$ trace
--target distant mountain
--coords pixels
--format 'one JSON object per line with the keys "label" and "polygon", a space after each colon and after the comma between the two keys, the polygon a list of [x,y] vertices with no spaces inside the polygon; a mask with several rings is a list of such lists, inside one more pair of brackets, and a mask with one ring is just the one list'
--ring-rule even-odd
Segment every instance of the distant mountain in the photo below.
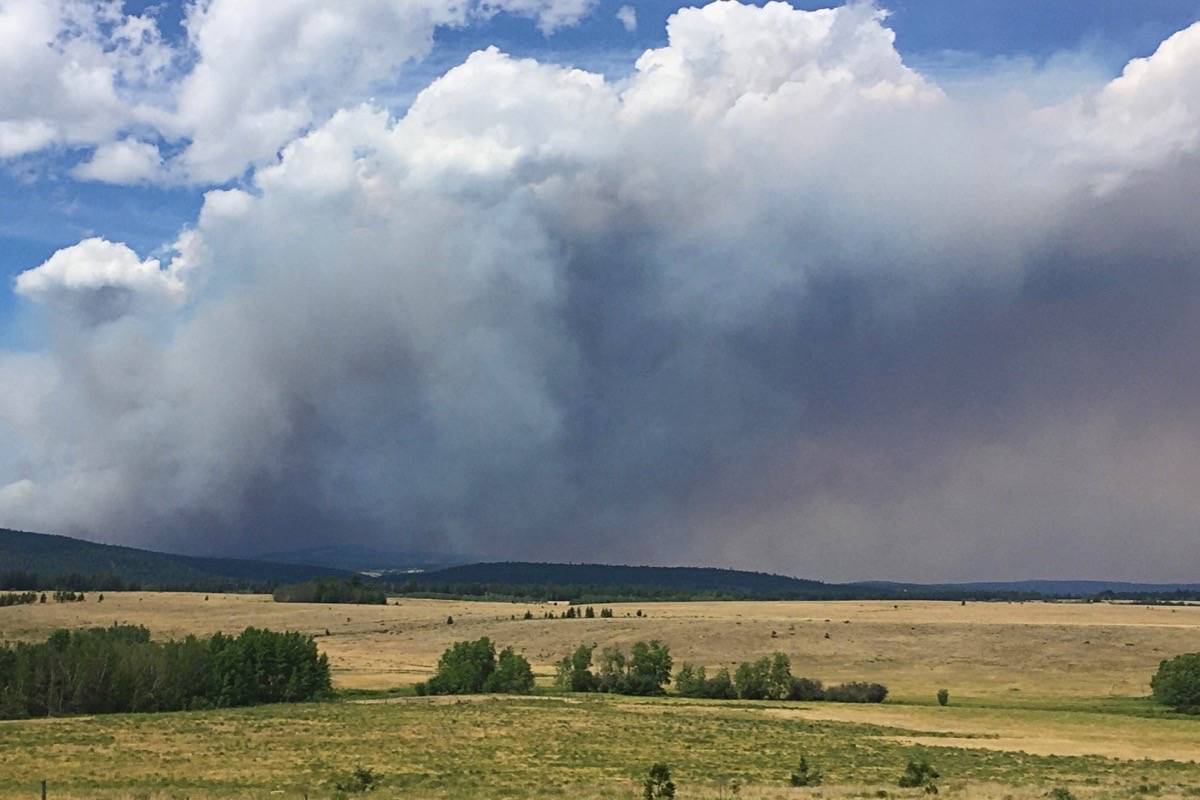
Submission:
{"label": "distant mountain", "polygon": [[1031,592],[1051,596],[1076,597],[1088,597],[1106,593],[1123,594],[1167,594],[1175,592],[1200,592],[1200,583],[1176,584],[1143,583],[1110,581],[1080,580],[1048,580],[1042,579],[1005,582],[978,582],[948,585],[952,587],[989,590]]}
{"label": "distant mountain", "polygon": [[[261,560],[192,557],[92,542],[67,537],[0,529],[0,588],[34,588],[16,585],[35,577],[40,588],[110,588],[133,584],[147,589],[262,590],[326,577],[351,578],[359,571],[384,572],[377,585],[400,593],[476,597],[489,595],[535,599],[609,600],[724,599],[1016,599],[1042,597],[1091,597],[1107,593],[1123,596],[1174,598],[1180,593],[1200,599],[1200,584],[1147,584],[1107,581],[1053,580],[927,584],[882,582],[830,583],[767,573],[705,567],[674,567],[516,562],[462,564],[434,569],[438,562],[450,557],[440,554],[392,552],[367,548],[335,546],[271,554]],[[65,585],[61,577],[70,575],[72,585]],[[428,570],[412,573],[399,570]]]}
{"label": "distant mountain", "polygon": [[554,599],[590,600],[699,598],[784,600],[903,599],[1031,599],[1039,597],[1090,597],[1106,592],[1128,595],[1168,595],[1178,591],[1200,595],[1200,584],[1146,584],[1098,581],[1054,581],[1046,580],[944,584],[926,584],[883,582],[828,583],[766,573],[715,568],[502,562],[461,565],[400,578],[392,576],[392,587],[398,591],[466,596],[491,595]]}
{"label": "distant mountain", "polygon": [[97,543],[68,537],[0,529],[0,581],[15,573],[31,573],[48,585],[55,577],[65,575],[114,577],[127,584],[138,584],[145,588],[218,590],[241,588],[261,588],[283,583],[295,583],[321,577],[349,577],[349,571],[317,566],[275,563],[252,560],[192,557]]}
{"label": "distant mountain", "polygon": [[774,574],[705,567],[666,567],[515,562],[461,565],[410,576],[390,576],[392,588],[400,592],[471,596],[488,595],[542,599],[565,599],[589,601],[632,599],[664,600],[669,599],[880,599],[900,596],[899,590],[882,586],[826,583]]}
{"label": "distant mountain", "polygon": [[467,562],[472,559],[441,553],[417,551],[392,550],[354,545],[337,544],[304,549],[260,554],[255,559],[277,563],[313,565],[359,572],[381,572],[436,569]]}

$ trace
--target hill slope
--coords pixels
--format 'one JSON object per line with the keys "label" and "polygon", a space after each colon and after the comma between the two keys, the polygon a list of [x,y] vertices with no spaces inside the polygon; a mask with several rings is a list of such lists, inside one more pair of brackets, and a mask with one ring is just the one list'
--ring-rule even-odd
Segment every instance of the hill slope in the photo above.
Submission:
{"label": "hill slope", "polygon": [[393,588],[402,592],[426,592],[459,595],[478,595],[487,594],[555,599],[687,599],[691,598],[746,599],[870,599],[898,597],[898,592],[890,587],[827,583],[766,573],[704,567],[671,567],[515,562],[500,562],[456,566],[411,576],[391,576]]}
{"label": "hill slope", "polygon": [[306,565],[284,564],[249,560],[191,557],[92,542],[61,536],[0,529],[0,582],[13,573],[32,573],[47,586],[52,585],[56,576],[68,575],[116,577],[126,583],[138,584],[145,588],[218,590],[240,588],[258,588],[281,583],[293,583],[326,576],[350,576],[348,571]]}

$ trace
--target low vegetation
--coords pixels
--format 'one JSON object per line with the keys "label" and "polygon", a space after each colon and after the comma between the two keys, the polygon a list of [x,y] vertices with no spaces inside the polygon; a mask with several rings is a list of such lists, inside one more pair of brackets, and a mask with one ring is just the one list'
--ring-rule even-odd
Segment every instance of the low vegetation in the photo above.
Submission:
{"label": "low vegetation", "polygon": [[0,646],[0,719],[101,713],[169,711],[311,700],[331,690],[328,658],[319,654],[312,639],[296,633],[281,633],[249,628],[234,638],[218,634],[202,639],[191,636],[179,641],[151,642],[149,631],[143,627],[114,625],[107,628],[56,631],[45,643]]}
{"label": "low vegetation", "polygon": [[436,674],[427,681],[416,685],[417,695],[500,693],[517,694],[529,693],[534,685],[534,678],[529,661],[508,647],[497,653],[495,646],[486,636],[478,640],[457,642],[444,652],[438,663]]}

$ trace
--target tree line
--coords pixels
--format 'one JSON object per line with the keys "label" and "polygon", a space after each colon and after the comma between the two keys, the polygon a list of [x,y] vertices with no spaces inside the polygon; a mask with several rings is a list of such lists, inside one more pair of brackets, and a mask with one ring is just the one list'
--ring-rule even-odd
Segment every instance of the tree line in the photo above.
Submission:
{"label": "tree line", "polygon": [[348,580],[334,578],[320,579],[279,587],[272,593],[275,602],[385,605],[387,601],[387,593],[376,585],[366,583],[356,576]]}
{"label": "tree line", "polygon": [[675,676],[676,693],[686,697],[719,699],[817,701],[860,703],[880,703],[887,697],[888,689],[880,683],[852,682],[826,687],[817,679],[792,676],[790,660],[786,654],[778,652],[755,661],[741,663],[733,675],[723,668],[710,678],[704,666],[697,667],[685,662]]}
{"label": "tree line", "polygon": [[10,570],[0,573],[0,590],[18,590],[39,591],[57,589],[70,589],[84,591],[141,591],[141,584],[124,580],[119,576],[111,573],[89,574],[74,572],[61,573],[49,576],[22,570]]}
{"label": "tree line", "polygon": [[213,635],[202,639],[191,635],[181,640],[151,641],[148,629],[139,626],[116,625],[106,628],[55,631],[45,642],[0,645],[0,719],[100,713],[172,711],[311,700],[332,690],[328,659],[319,653],[311,636],[248,628],[237,636]]}
{"label": "tree line", "polygon": [[5,607],[17,605],[30,604],[37,602],[38,596],[36,592],[26,592],[22,593],[6,593],[0,594],[0,607]]}

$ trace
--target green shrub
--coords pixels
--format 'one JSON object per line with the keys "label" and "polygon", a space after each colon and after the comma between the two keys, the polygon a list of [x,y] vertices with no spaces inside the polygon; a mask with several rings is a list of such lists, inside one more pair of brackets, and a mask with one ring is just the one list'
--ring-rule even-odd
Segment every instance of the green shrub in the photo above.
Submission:
{"label": "green shrub", "polygon": [[887,687],[877,683],[853,682],[825,688],[825,700],[833,702],[856,703],[882,703],[886,697],[888,692]]}
{"label": "green shrub", "polygon": [[533,689],[533,674],[528,661],[507,647],[497,656],[494,644],[486,636],[478,640],[458,642],[446,650],[439,660],[436,673],[424,685],[418,684],[417,693],[440,694],[513,693],[524,693]]}
{"label": "green shrub", "polygon": [[531,691],[534,685],[534,678],[530,663],[523,657],[515,653],[511,647],[507,647],[499,653],[495,669],[484,683],[484,692],[497,693],[522,694]]}
{"label": "green shrub", "polygon": [[733,682],[727,669],[721,668],[713,678],[708,678],[705,667],[694,668],[690,663],[685,663],[676,674],[675,681],[676,692],[683,697],[714,699],[733,699],[737,697]]}
{"label": "green shrub", "polygon": [[597,680],[591,670],[594,647],[581,644],[573,653],[559,661],[557,665],[556,686],[561,689],[573,692],[588,692],[595,691],[597,687]]}
{"label": "green shrub", "polygon": [[825,699],[824,689],[821,681],[807,678],[794,678],[786,699],[794,701],[821,701]]}
{"label": "green shrub", "polygon": [[1075,800],[1074,794],[1064,787],[1057,787],[1049,792],[1048,797],[1052,800]]}
{"label": "green shrub", "polygon": [[904,772],[898,781],[898,785],[904,788],[925,787],[927,791],[933,786],[932,794],[937,792],[934,782],[940,776],[937,770],[925,759],[909,759]]}
{"label": "green shrub", "polygon": [[1152,695],[1155,700],[1182,712],[1195,714],[1200,712],[1200,653],[1190,653],[1162,661],[1158,670],[1151,680]]}
{"label": "green shrub", "polygon": [[347,779],[335,783],[335,787],[339,792],[352,793],[363,793],[368,792],[375,788],[378,782],[378,778],[372,769],[358,765]]}
{"label": "green shrub", "polygon": [[794,787],[807,787],[820,785],[823,777],[821,772],[810,764],[805,757],[801,756],[797,769],[792,773],[790,779],[790,785]]}
{"label": "green shrub", "polygon": [[674,800],[676,788],[673,782],[669,766],[662,763],[657,763],[651,767],[648,777],[644,783],[643,800]]}
{"label": "green shrub", "polygon": [[949,693],[947,689],[943,688],[938,690],[937,695],[937,701],[940,706],[947,706],[949,702]]}

